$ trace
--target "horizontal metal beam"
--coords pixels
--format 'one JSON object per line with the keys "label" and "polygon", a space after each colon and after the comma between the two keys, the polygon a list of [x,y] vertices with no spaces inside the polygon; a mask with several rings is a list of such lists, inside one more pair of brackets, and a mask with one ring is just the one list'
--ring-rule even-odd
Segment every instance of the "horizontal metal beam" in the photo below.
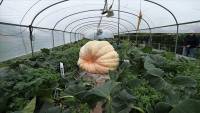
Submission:
{"label": "horizontal metal beam", "polygon": [[[14,26],[23,27],[27,27],[28,29],[29,25],[23,25],[10,23],[2,22],[0,22],[0,25],[7,25]],[[49,30],[53,31],[51,30],[57,31],[69,33],[69,32],[61,30],[48,28],[42,27],[31,26],[33,27],[31,28],[40,29]]]}

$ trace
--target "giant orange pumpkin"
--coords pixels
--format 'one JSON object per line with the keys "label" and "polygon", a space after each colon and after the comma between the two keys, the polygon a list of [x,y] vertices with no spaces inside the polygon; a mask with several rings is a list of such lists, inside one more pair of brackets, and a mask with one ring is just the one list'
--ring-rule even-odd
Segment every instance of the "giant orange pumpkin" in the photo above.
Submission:
{"label": "giant orange pumpkin", "polygon": [[94,40],[96,41],[90,41],[83,46],[80,50],[78,64],[81,69],[91,73],[100,74],[105,74],[109,72],[109,70],[115,70],[117,67],[119,63],[119,57],[117,53],[109,42],[105,41],[98,41]]}

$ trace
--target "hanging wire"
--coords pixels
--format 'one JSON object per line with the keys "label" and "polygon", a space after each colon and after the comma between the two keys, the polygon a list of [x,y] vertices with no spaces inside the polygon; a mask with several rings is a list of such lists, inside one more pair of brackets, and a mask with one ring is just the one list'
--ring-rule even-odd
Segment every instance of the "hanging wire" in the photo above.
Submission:
{"label": "hanging wire", "polygon": [[108,5],[107,0],[105,0],[105,2],[103,10],[101,14],[103,15],[103,14],[107,13],[107,9]]}
{"label": "hanging wire", "polygon": [[2,5],[3,1],[4,0],[1,0],[0,5]]}
{"label": "hanging wire", "polygon": [[112,0],[112,2],[109,8],[109,10],[111,10],[114,3],[114,0]]}
{"label": "hanging wire", "polygon": [[101,35],[102,31],[100,28],[100,27],[102,20],[104,14],[108,13],[107,14],[106,16],[108,17],[113,16],[113,12],[111,10],[114,3],[114,0],[112,0],[112,2],[109,8],[108,7],[108,2],[109,1],[105,0],[105,2],[103,10],[101,14],[102,14],[101,18],[100,19],[99,24],[97,26],[97,36],[100,32]]}
{"label": "hanging wire", "polygon": [[114,0],[112,0],[112,2],[110,6],[108,8],[108,2],[109,1],[105,0],[105,2],[103,10],[102,15],[108,13],[109,10],[110,12],[114,3]]}
{"label": "hanging wire", "polygon": [[139,30],[139,29],[142,17],[141,4],[142,6],[141,1],[141,0],[140,1],[140,9],[138,17],[137,30],[138,32]]}
{"label": "hanging wire", "polygon": [[114,11],[113,13],[112,7],[114,3],[114,0],[112,0],[112,2],[107,12],[107,15],[105,16],[110,17],[114,16]]}
{"label": "hanging wire", "polygon": [[137,40],[138,37],[138,33],[140,32],[139,28],[140,30],[140,26],[142,18],[142,11],[141,7],[142,5],[141,0],[140,0],[140,4],[139,2],[140,7],[140,11],[139,12],[137,25],[136,32],[136,45],[138,45],[138,38]]}

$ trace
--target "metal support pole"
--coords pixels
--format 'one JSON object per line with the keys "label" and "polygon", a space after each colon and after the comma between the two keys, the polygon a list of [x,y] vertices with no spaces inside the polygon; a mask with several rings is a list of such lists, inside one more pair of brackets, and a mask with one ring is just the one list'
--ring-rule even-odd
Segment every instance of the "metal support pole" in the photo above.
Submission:
{"label": "metal support pole", "polygon": [[54,36],[53,29],[52,30],[52,48],[56,47],[55,46]]}
{"label": "metal support pole", "polygon": [[149,2],[161,7],[170,13],[173,17],[176,23],[177,29],[175,30],[177,30],[175,44],[175,55],[177,52],[177,48],[179,35],[179,27],[178,20],[177,20],[175,15],[168,9],[162,5],[157,3],[153,1],[147,0],[143,0]]}
{"label": "metal support pole", "polygon": [[74,33],[75,41],[76,43],[76,33]]}
{"label": "metal support pole", "polygon": [[32,57],[34,52],[33,45],[33,36],[32,32],[33,34],[33,29],[31,25],[29,25],[30,40],[31,47]]}
{"label": "metal support pole", "polygon": [[[150,39],[148,39],[148,44],[151,48],[152,46],[152,35],[150,32]],[[151,28],[149,29],[150,31],[151,32]]]}
{"label": "metal support pole", "polygon": [[71,37],[71,31],[70,34],[70,44],[72,42]]}
{"label": "metal support pole", "polygon": [[[65,37],[63,37],[63,41],[65,45]],[[64,30],[63,33],[65,33]]]}
{"label": "metal support pole", "polygon": [[128,33],[128,39],[130,42],[130,33]]}
{"label": "metal support pole", "polygon": [[160,51],[161,47],[161,44],[159,42],[158,44],[158,48]]}
{"label": "metal support pole", "polygon": [[77,33],[77,41],[79,41],[79,33]]}
{"label": "metal support pole", "polygon": [[119,45],[120,41],[120,36],[119,31],[120,33],[119,29],[120,25],[120,0],[118,0],[118,36],[117,45]]}

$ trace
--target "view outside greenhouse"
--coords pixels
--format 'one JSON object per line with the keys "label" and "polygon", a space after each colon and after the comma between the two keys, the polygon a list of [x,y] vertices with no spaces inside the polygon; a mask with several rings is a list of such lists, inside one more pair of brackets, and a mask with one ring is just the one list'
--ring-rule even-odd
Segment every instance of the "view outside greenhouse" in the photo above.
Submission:
{"label": "view outside greenhouse", "polygon": [[0,0],[0,113],[200,113],[200,12],[200,0],[16,0]]}

